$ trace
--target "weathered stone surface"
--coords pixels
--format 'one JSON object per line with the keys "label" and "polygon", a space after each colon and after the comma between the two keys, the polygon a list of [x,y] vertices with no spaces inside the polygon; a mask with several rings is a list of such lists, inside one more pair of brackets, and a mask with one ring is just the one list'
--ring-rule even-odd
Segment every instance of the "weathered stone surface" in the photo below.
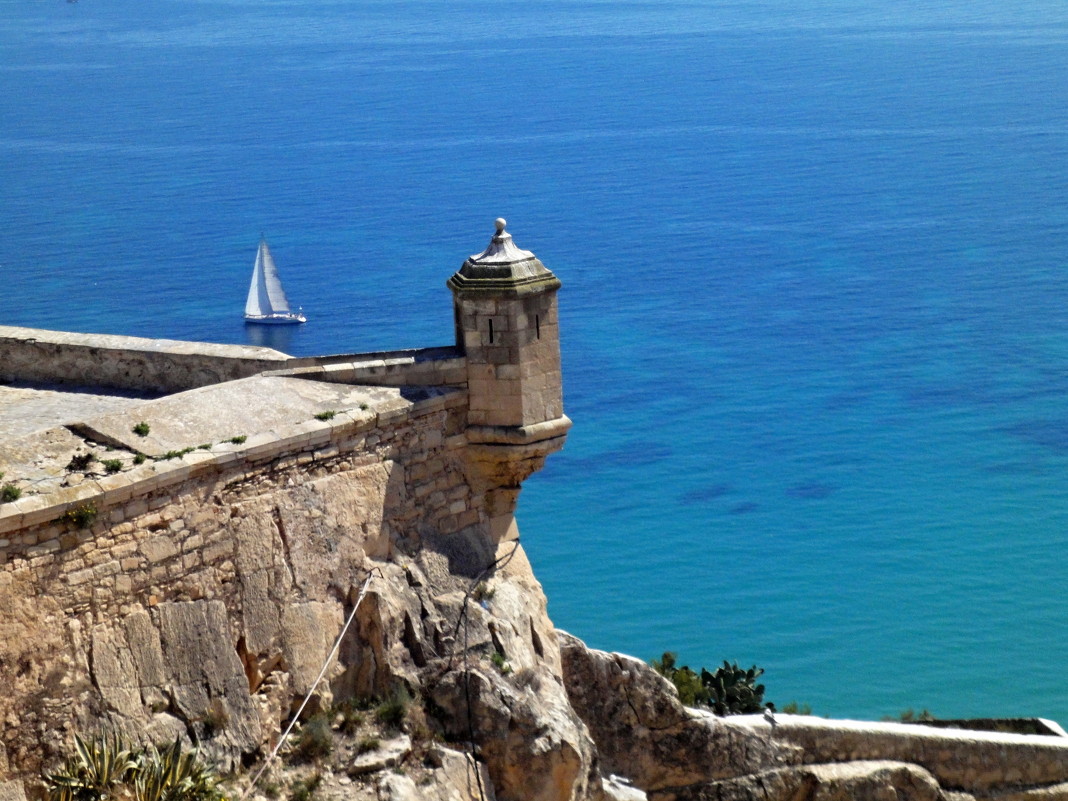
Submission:
{"label": "weathered stone surface", "polygon": [[211,730],[213,747],[231,759],[256,750],[261,741],[258,715],[251,700],[243,666],[228,636],[229,626],[225,606],[219,601],[198,601],[194,602],[160,604],[159,609],[162,648],[168,676],[165,687],[184,720],[206,724]]}
{"label": "weathered stone surface", "polygon": [[131,718],[140,717],[142,710],[141,695],[137,679],[137,670],[122,628],[115,629],[109,624],[103,624],[93,628],[91,653],[93,677],[106,705],[121,716]]}
{"label": "weathered stone surface", "polygon": [[644,662],[628,656],[589,649],[579,639],[559,631],[564,680],[571,703],[588,728],[597,745],[603,772],[622,775],[647,792],[754,773],[800,761],[800,749],[775,742],[754,732],[729,728],[713,715],[682,707],[673,686]]}
{"label": "weathered stone surface", "polygon": [[648,797],[646,793],[630,784],[625,778],[612,775],[603,779],[602,784],[604,795],[606,801],[647,801]]}
{"label": "weathered stone surface", "polygon": [[487,765],[499,799],[503,801],[555,801],[593,797],[599,790],[593,746],[585,729],[567,703],[561,687],[549,675],[524,679],[525,687],[516,687],[489,666],[450,671],[429,689],[434,704],[445,712],[446,734],[457,738],[474,738]]}
{"label": "weathered stone surface", "polygon": [[357,755],[347,769],[350,776],[357,776],[386,769],[398,765],[411,753],[412,747],[411,738],[406,735],[399,736],[383,741],[375,748],[365,753]]}
{"label": "weathered stone surface", "polygon": [[18,781],[0,781],[0,801],[27,801],[22,782]]}
{"label": "weathered stone surface", "polygon": [[[1068,801],[1068,783],[1061,783],[1056,785],[1012,791],[992,796],[999,801]],[[947,801],[974,801],[974,796],[966,799],[954,798]]]}
{"label": "weathered stone surface", "polygon": [[428,766],[434,768],[431,781],[423,791],[423,798],[427,801],[488,801],[496,801],[493,784],[485,765],[476,763],[469,755],[441,746],[437,746],[429,750],[426,759]]}

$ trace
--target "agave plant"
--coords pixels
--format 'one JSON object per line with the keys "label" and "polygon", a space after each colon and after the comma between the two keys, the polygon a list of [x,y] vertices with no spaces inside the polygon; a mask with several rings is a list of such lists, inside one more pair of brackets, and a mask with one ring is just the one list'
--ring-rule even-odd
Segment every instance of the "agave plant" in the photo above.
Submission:
{"label": "agave plant", "polygon": [[199,750],[184,751],[180,739],[161,749],[152,748],[147,751],[126,746],[116,734],[87,740],[75,735],[75,753],[60,770],[44,777],[49,801],[224,801],[224,794],[217,785],[214,771],[199,760]]}
{"label": "agave plant", "polygon": [[116,733],[112,733],[110,737],[104,735],[86,740],[75,734],[75,754],[69,758],[61,769],[55,773],[46,775],[45,780],[49,801],[105,801],[129,797],[129,782],[141,767],[143,754],[140,750],[127,748]]}
{"label": "agave plant", "polygon": [[136,777],[134,784],[134,801],[221,801],[223,794],[217,785],[214,772],[199,760],[199,750],[183,751],[180,740],[176,739],[172,744],[160,750],[152,749]]}

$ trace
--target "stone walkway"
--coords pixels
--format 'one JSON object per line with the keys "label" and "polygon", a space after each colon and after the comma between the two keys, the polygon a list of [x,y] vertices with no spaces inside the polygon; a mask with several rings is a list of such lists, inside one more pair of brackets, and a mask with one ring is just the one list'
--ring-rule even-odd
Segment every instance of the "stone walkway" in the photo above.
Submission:
{"label": "stone walkway", "polygon": [[123,391],[96,387],[86,388],[51,386],[22,386],[0,385],[0,450],[6,441],[65,424],[82,421],[110,413],[120,411],[141,403],[149,397]]}

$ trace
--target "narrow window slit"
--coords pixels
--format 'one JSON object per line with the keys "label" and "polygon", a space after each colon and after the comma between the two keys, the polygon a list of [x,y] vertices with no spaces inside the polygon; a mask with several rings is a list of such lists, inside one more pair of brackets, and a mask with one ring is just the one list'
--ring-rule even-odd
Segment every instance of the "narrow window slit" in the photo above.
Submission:
{"label": "narrow window slit", "polygon": [[489,342],[492,344],[494,341],[493,321],[491,318],[488,322],[489,328]]}
{"label": "narrow window slit", "polygon": [[536,339],[540,339],[540,315],[535,315],[536,333]]}

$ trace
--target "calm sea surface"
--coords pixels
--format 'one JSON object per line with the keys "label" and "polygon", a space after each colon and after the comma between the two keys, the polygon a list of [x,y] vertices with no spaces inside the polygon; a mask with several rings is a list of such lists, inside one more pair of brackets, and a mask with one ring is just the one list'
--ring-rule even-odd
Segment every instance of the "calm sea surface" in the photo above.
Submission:
{"label": "calm sea surface", "polygon": [[567,410],[576,423],[565,450],[526,486],[520,507],[523,536],[556,622],[594,645],[650,658],[669,648],[693,666],[731,659],[763,666],[770,700],[806,702],[823,715],[878,716],[926,706],[939,715],[1037,715],[1068,720],[1068,7],[1060,0],[737,0],[733,2],[411,2],[260,0],[0,0],[0,324],[239,343],[251,341],[240,317],[258,236],[266,233],[292,299],[308,311],[309,324],[259,341],[299,355],[451,343],[452,314],[445,278],[488,242],[496,215],[560,277]]}

